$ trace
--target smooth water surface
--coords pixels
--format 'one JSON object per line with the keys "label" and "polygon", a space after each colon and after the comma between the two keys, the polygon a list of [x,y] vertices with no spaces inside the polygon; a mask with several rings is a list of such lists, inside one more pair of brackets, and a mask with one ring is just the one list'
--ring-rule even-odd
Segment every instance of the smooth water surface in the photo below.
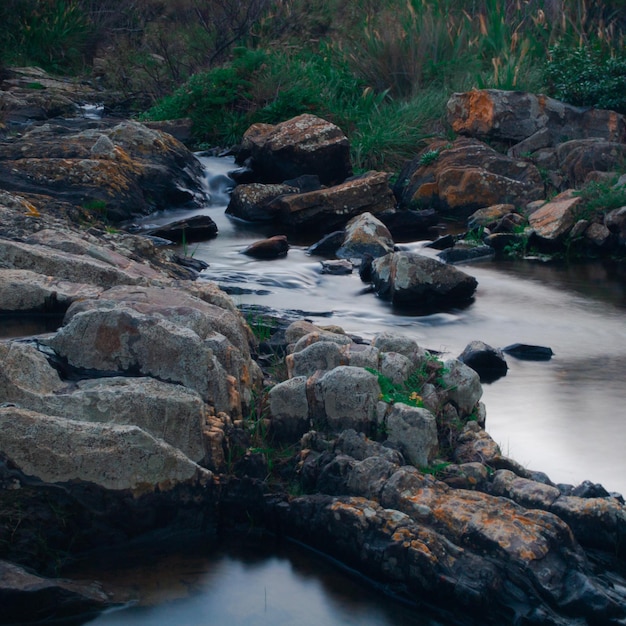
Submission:
{"label": "smooth water surface", "polygon": [[343,570],[315,553],[292,544],[275,545],[271,541],[265,546],[258,542],[220,548],[200,538],[164,551],[152,546],[128,554],[92,560],[88,565],[74,571],[74,576],[85,577],[96,576],[120,602],[138,600],[120,610],[109,611],[86,623],[95,626],[113,625],[122,626],[198,626],[202,625],[273,626],[338,626],[342,625],[377,626],[436,626],[444,623],[425,616],[424,612],[392,600],[355,575]]}

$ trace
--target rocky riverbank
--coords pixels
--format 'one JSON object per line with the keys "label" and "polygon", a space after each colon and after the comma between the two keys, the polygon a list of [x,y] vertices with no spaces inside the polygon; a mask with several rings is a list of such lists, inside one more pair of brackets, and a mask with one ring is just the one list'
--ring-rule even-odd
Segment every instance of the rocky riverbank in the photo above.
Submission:
{"label": "rocky riverbank", "polygon": [[[449,610],[451,605],[473,623],[620,624],[626,620],[623,568],[626,509],[622,498],[594,484],[558,485],[505,456],[487,433],[480,377],[467,354],[444,361],[405,336],[382,333],[368,343],[335,327],[319,328],[303,320],[280,326],[260,344],[229,297],[201,276],[201,267],[151,235],[126,233],[118,228],[122,220],[173,205],[201,204],[205,193],[197,160],[173,135],[131,121],[50,119],[9,132],[0,145],[0,315],[53,315],[62,320],[54,333],[0,340],[0,585],[4,624],[66,617],[101,611],[111,600],[95,585],[82,585],[55,578],[63,561],[105,545],[118,545],[157,531],[238,531],[251,520],[264,529],[317,547],[403,595]],[[245,205],[259,219],[271,219],[289,232],[335,231],[332,248],[351,264],[361,262],[362,277],[397,307],[436,309],[467,305],[474,296],[475,281],[456,268],[395,249],[398,219],[433,234],[433,209],[397,208],[400,187],[447,211],[458,208],[453,198],[466,198],[461,213],[506,205],[505,218],[514,224],[517,206],[532,204],[540,197],[541,179],[530,163],[462,138],[420,154],[412,167],[427,177],[418,184],[414,174],[402,174],[393,193],[385,173],[373,172],[352,178],[342,132],[314,116],[302,116],[277,127],[252,127],[240,152],[241,168],[230,211],[235,214]],[[531,131],[556,151],[548,106],[544,125]],[[619,119],[609,116],[607,126],[621,128]]]}

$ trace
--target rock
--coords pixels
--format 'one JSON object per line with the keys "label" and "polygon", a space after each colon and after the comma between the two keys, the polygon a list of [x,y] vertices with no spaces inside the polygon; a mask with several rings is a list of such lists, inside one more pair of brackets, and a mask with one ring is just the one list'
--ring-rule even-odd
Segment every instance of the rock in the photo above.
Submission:
{"label": "rock", "polygon": [[42,194],[64,200],[103,220],[118,222],[161,209],[193,204],[205,198],[202,182],[202,168],[191,152],[171,136],[148,128],[136,122],[122,122],[112,126],[102,123],[99,127],[78,132],[64,127],[50,124],[34,127],[19,137],[10,138],[0,142],[0,187],[19,193]]}
{"label": "rock", "polygon": [[372,261],[372,282],[375,290],[380,297],[391,301],[393,305],[420,311],[428,311],[439,310],[466,305],[470,302],[477,285],[476,279],[453,267],[424,256],[408,252],[395,252]]}
{"label": "rock", "polygon": [[410,209],[400,210],[389,210],[382,212],[377,215],[378,219],[387,227],[394,241],[399,242],[410,241],[430,237],[432,228],[439,222],[439,217],[437,213],[434,209],[426,208],[427,209],[415,210]]}
{"label": "rock", "polygon": [[570,139],[599,138],[616,142],[626,142],[626,117],[612,111],[583,107],[576,107],[545,96],[523,92],[486,89],[453,94],[447,104],[447,117],[454,131],[460,134],[483,139],[493,139],[516,144],[511,151],[514,155],[519,155],[561,142],[564,136]]}
{"label": "rock", "polygon": [[317,242],[309,247],[307,251],[308,254],[329,257],[335,256],[337,251],[343,243],[345,236],[345,231],[341,230],[342,231],[335,231],[324,236]]}
{"label": "rock", "polygon": [[515,206],[511,204],[497,204],[491,206],[485,207],[476,211],[468,218],[467,225],[468,230],[473,230],[481,228],[489,228],[501,219],[515,210]]}
{"label": "rock", "polygon": [[349,152],[349,142],[343,132],[335,125],[311,114],[304,114],[276,125],[262,124],[254,124],[245,132],[237,160],[240,164],[250,155],[252,169],[262,182],[278,183],[307,174],[316,174],[324,185],[335,185],[343,181],[352,174]]}
{"label": "rock", "polygon": [[279,441],[295,442],[310,429],[307,393],[307,376],[292,376],[289,380],[276,384],[269,392],[269,406],[271,417],[272,431]]}
{"label": "rock", "polygon": [[345,366],[340,366],[323,374],[313,382],[313,391],[314,401],[313,405],[309,404],[310,412],[315,424],[318,419],[332,432],[338,432],[349,428],[368,434],[373,430],[376,422],[376,408],[380,391],[377,376],[359,367]]}
{"label": "rock", "polygon": [[73,301],[97,296],[102,289],[89,284],[72,282],[27,270],[0,269],[0,313],[16,312],[27,313],[63,314]]}
{"label": "rock", "polygon": [[400,354],[417,363],[429,355],[427,351],[419,346],[414,339],[399,334],[388,332],[383,332],[375,334],[370,344],[381,352],[392,352]]}
{"label": "rock", "polygon": [[[539,172],[532,163],[502,155],[485,144],[473,139],[460,138],[451,143],[441,140],[434,141],[402,169],[394,189],[400,208],[411,208],[429,206],[436,209],[441,214],[458,219],[465,219],[478,209],[498,204],[511,204],[521,207],[531,201],[544,197],[544,185]],[[436,154],[436,158],[424,164],[424,154]]]}
{"label": "rock", "polygon": [[160,237],[176,243],[183,244],[194,242],[203,241],[216,237],[218,233],[218,227],[210,216],[206,215],[198,215],[186,219],[173,222],[164,226],[143,231],[142,234]]}
{"label": "rock", "polygon": [[494,255],[494,250],[491,246],[462,242],[457,243],[452,247],[442,251],[436,256],[446,263],[453,264],[465,263],[478,260],[488,259]]}
{"label": "rock", "polygon": [[388,378],[396,385],[402,385],[409,377],[415,368],[414,362],[408,357],[396,352],[388,351],[379,352],[379,364],[378,368],[382,375]]}
{"label": "rock", "polygon": [[470,415],[476,406],[482,395],[482,389],[479,376],[473,369],[456,359],[449,359],[444,362],[444,367],[442,377],[442,385],[446,390],[448,398],[453,402],[462,415]]}
{"label": "rock", "polygon": [[[66,285],[64,289],[74,290],[82,288],[78,285],[88,284],[104,288],[119,284],[145,284],[151,280],[163,279],[163,275],[148,265],[134,261],[116,251],[101,245],[95,247],[88,238],[84,239],[74,234],[64,234],[46,229],[31,236],[25,242],[0,239],[0,268],[19,270],[28,270],[43,276],[52,276]],[[75,283],[74,287],[67,283]]]}
{"label": "rock", "polygon": [[585,240],[596,249],[601,250],[607,250],[612,247],[613,239],[611,232],[604,224],[592,223],[585,229],[584,234]]}
{"label": "rock", "polygon": [[326,371],[331,370],[341,365],[346,365],[347,361],[341,351],[340,344],[334,342],[321,340],[314,343],[292,353],[285,358],[289,378],[301,376],[311,377],[317,370]]}
{"label": "rock", "polygon": [[0,560],[0,602],[2,606],[2,621],[7,624],[30,623],[57,621],[66,623],[98,613],[113,604],[111,600],[97,584],[56,578],[45,578],[34,574],[15,564]]}
{"label": "rock", "polygon": [[237,415],[251,400],[252,387],[258,376],[258,366],[251,361],[248,345],[241,318],[179,290],[171,288],[149,288],[128,290],[120,287],[105,291],[99,299],[74,304],[68,311],[65,324],[55,336],[47,340],[47,344],[72,367],[80,370],[110,375],[142,375],[184,385],[195,391],[218,411],[225,411]]}
{"label": "rock", "polygon": [[203,429],[209,411],[198,394],[181,386],[142,377],[123,378],[119,377],[79,381],[73,384],[62,381],[56,371],[48,362],[44,355],[31,345],[22,342],[0,343],[0,358],[4,364],[0,377],[0,397],[21,407],[44,414],[90,422],[103,422],[138,426],[152,435],[179,449],[193,461],[200,463],[205,460]]}
{"label": "rock", "polygon": [[342,228],[351,218],[366,212],[374,214],[393,208],[395,201],[388,183],[389,174],[382,172],[369,172],[360,176],[351,178],[337,185],[311,192],[280,196],[273,200],[268,207],[278,221],[286,227],[296,231],[300,231],[325,233]]}
{"label": "rock", "polygon": [[266,239],[254,242],[244,249],[242,253],[248,256],[260,259],[273,259],[286,256],[289,249],[288,241],[286,235],[277,235]]}
{"label": "rock", "polygon": [[210,482],[212,474],[187,458],[183,453],[148,434],[136,426],[87,422],[49,416],[15,407],[0,408],[0,426],[3,432],[0,453],[15,468],[26,475],[48,483],[64,483],[79,481],[115,491],[128,491],[136,495],[157,490],[166,491],[181,483],[197,484]]}
{"label": "rock", "polygon": [[399,466],[404,464],[404,460],[401,454],[398,450],[386,446],[365,436],[365,433],[359,433],[352,429],[345,429],[336,440],[334,445],[334,449],[359,461],[363,461],[370,458],[383,459],[394,465]]}
{"label": "rock", "polygon": [[479,374],[480,382],[492,382],[506,375],[508,368],[505,358],[501,350],[496,349],[481,341],[471,341],[465,348],[457,359],[471,368]]}
{"label": "rock", "polygon": [[611,233],[615,234],[618,239],[619,245],[623,246],[626,245],[626,207],[620,207],[622,208],[615,209],[607,213],[605,217],[605,224]]}
{"label": "rock", "polygon": [[336,252],[336,256],[341,259],[360,259],[366,254],[376,258],[392,252],[394,248],[394,243],[390,233],[383,223],[370,213],[366,212],[351,219],[347,224],[345,230],[345,237],[341,246]]}
{"label": "rock", "polygon": [[395,403],[391,408],[385,419],[385,425],[388,442],[399,449],[405,459],[416,467],[427,467],[438,452],[437,426],[435,417],[428,409],[410,406],[400,403]]}
{"label": "rock", "polygon": [[567,190],[546,203],[539,209],[531,214],[529,218],[529,225],[532,231],[533,240],[544,245],[554,245],[561,242],[568,234],[576,222],[575,209],[582,201],[582,197],[574,195],[573,190]]}
{"label": "rock", "polygon": [[346,259],[341,259],[337,260],[325,260],[320,262],[322,267],[321,272],[322,274],[341,275],[347,275],[352,274],[354,268],[351,262]]}
{"label": "rock", "polygon": [[352,339],[348,336],[344,334],[335,332],[332,330],[327,330],[313,326],[309,328],[306,324],[300,327],[292,326],[288,327],[290,337],[295,335],[299,330],[304,331],[310,328],[307,332],[299,336],[293,345],[291,352],[295,354],[318,342],[331,342],[341,346],[350,345],[353,343]]}
{"label": "rock", "polygon": [[270,221],[277,219],[276,210],[271,207],[271,202],[284,194],[298,193],[299,189],[293,186],[284,184],[272,184],[251,183],[237,185],[232,192],[226,211],[228,215],[251,222]]}
{"label": "rock", "polygon": [[542,346],[529,345],[527,344],[515,343],[503,348],[502,351],[515,357],[522,360],[532,360],[541,361],[550,360],[554,354],[551,348]]}
{"label": "rock", "polygon": [[610,172],[621,171],[626,155],[626,143],[592,138],[572,140],[559,144],[556,149],[556,154],[559,164],[559,169],[569,187],[578,188],[588,181],[591,174],[597,172]]}

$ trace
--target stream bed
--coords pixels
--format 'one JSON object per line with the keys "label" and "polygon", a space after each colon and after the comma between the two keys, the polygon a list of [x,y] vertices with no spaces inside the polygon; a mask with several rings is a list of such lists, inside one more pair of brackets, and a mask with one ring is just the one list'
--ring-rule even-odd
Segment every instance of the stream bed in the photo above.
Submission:
{"label": "stream bed", "polygon": [[[273,226],[247,224],[230,219],[224,212],[232,183],[226,175],[236,167],[231,160],[203,157],[212,203],[200,210],[152,215],[144,224],[162,224],[202,213],[209,214],[220,228],[217,239],[185,246],[183,253],[210,264],[198,279],[216,281],[242,307],[307,319],[320,325],[335,324],[366,339],[383,330],[409,335],[423,346],[456,358],[471,340],[481,340],[496,348],[521,343],[551,347],[555,355],[548,361],[521,361],[507,355],[508,375],[483,387],[487,415],[486,428],[506,454],[530,469],[544,471],[554,482],[576,484],[586,480],[601,484],[610,491],[626,493],[626,455],[622,454],[626,433],[626,323],[626,277],[618,268],[598,262],[568,265],[531,260],[477,262],[460,268],[477,278],[479,284],[473,304],[462,310],[424,316],[399,314],[369,291],[357,275],[335,276],[322,273],[320,258],[307,255],[308,242],[292,243],[287,257],[270,261],[253,259],[240,252],[252,242],[281,232]],[[362,626],[396,624],[427,626],[459,623],[458,616],[448,621],[433,618],[425,607],[405,607],[354,574],[311,552],[295,545],[204,545],[200,539],[190,544],[127,551],[74,567],[63,575],[98,579],[123,602],[130,602],[126,609],[106,613],[87,623],[98,625],[228,624],[234,626],[268,624],[358,624]],[[425,251],[424,242],[409,242],[401,247]]]}

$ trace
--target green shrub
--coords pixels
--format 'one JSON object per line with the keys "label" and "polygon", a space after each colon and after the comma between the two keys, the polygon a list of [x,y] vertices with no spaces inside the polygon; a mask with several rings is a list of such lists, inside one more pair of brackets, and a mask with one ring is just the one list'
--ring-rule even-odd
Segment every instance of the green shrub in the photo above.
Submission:
{"label": "green shrub", "polygon": [[553,46],[550,50],[550,57],[546,66],[546,79],[549,85],[551,95],[568,103],[579,106],[591,106],[626,113],[626,52],[623,48],[619,50],[610,50],[605,46],[597,43],[593,45],[573,46],[562,44]]}

